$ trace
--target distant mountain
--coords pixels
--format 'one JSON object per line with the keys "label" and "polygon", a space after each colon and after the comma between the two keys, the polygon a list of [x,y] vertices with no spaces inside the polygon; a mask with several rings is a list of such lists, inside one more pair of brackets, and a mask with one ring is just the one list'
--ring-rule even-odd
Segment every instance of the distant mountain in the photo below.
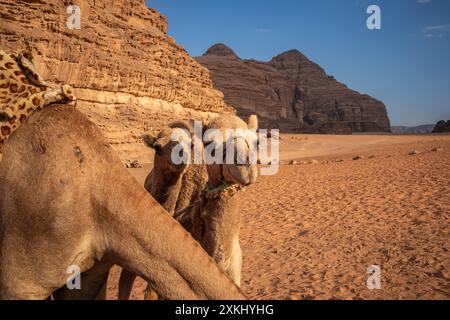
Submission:
{"label": "distant mountain", "polygon": [[390,123],[385,106],[381,101],[350,89],[330,76],[317,64],[311,61],[307,57],[297,50],[291,50],[278,55],[268,62],[240,59],[236,53],[224,44],[216,44],[207,50],[203,56],[195,59],[209,69],[213,82],[214,87],[222,91],[226,102],[236,108],[240,116],[245,117],[253,113],[259,115],[261,126],[265,128],[279,128],[285,131],[291,131],[329,133],[373,132],[390,132]]}
{"label": "distant mountain", "polygon": [[434,125],[430,124],[426,124],[428,125],[412,126],[392,126],[391,129],[392,133],[397,134],[425,134],[430,133],[433,131]]}

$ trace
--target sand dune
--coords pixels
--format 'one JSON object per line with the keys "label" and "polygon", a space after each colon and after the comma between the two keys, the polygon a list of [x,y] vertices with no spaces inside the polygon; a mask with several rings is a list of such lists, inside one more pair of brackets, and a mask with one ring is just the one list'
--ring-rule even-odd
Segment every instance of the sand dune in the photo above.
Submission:
{"label": "sand dune", "polygon": [[[244,254],[242,288],[249,298],[256,299],[450,299],[450,183],[450,136],[389,136],[347,136],[283,135],[281,142],[281,159],[286,160],[317,159],[320,164],[282,165],[277,176],[260,177],[257,183],[247,190],[242,200],[242,218],[241,241]],[[366,285],[367,269],[371,264],[381,267],[381,290],[369,290]],[[111,274],[108,295],[110,299],[116,296],[119,268],[115,268]],[[132,299],[142,299],[145,283],[140,278],[134,288]],[[131,171],[141,183],[150,166]],[[363,156],[362,160],[352,161],[357,154]],[[408,155],[413,150],[419,150],[420,154]],[[441,147],[443,151],[430,151]]]}

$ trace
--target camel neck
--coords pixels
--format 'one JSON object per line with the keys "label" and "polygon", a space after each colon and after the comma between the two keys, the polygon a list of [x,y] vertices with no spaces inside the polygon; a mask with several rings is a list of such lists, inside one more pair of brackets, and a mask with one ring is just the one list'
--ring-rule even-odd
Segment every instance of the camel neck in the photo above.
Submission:
{"label": "camel neck", "polygon": [[174,213],[177,201],[182,185],[183,173],[179,172],[173,172],[169,170],[161,170],[155,161],[155,166],[153,170],[154,177],[155,179],[153,180],[151,194],[166,211],[173,215]]}
{"label": "camel neck", "polygon": [[240,220],[239,203],[239,198],[237,194],[233,195],[227,195],[210,198],[205,199],[205,219],[216,225],[219,228],[227,228],[227,224],[239,224]]}
{"label": "camel neck", "polygon": [[204,204],[198,220],[194,222],[194,235],[208,254],[220,265],[224,263],[223,259],[230,256],[232,251],[233,245],[239,236],[240,223],[239,200],[237,195],[232,196],[204,199]]}
{"label": "camel neck", "polygon": [[[145,192],[136,183],[133,188],[133,178],[129,177],[130,183],[124,184],[124,198],[119,199],[112,197],[111,201],[107,201],[108,216],[112,216],[118,226],[113,230],[115,236],[108,235],[108,246],[107,250],[112,252],[124,268],[143,277],[146,281],[151,282],[154,289],[162,299],[243,299],[244,297],[241,292],[204,253],[203,249],[199,247],[180,225],[167,215],[165,211]],[[166,285],[169,281],[176,278],[177,286]],[[111,232],[112,228],[105,228],[106,232]],[[195,284],[192,288],[189,284]]]}

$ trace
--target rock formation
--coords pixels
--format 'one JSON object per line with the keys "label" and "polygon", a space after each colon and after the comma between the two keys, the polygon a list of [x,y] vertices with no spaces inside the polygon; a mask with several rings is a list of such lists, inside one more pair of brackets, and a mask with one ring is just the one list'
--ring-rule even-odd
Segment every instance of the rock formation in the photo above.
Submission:
{"label": "rock formation", "polygon": [[229,48],[221,43],[212,47],[202,56],[195,59],[210,70],[215,88],[221,90],[224,94],[226,102],[234,106],[242,118],[254,112],[260,116],[261,127],[278,128],[287,131],[318,132],[323,133],[376,132],[390,132],[390,124],[385,107],[383,103],[367,95],[363,95],[348,88],[343,84],[336,81],[332,76],[328,76],[320,66],[311,61],[298,51],[293,50],[280,54],[268,62],[241,59]]}
{"label": "rock formation", "polygon": [[427,134],[432,132],[434,127],[434,125],[422,125],[418,126],[411,126],[413,127],[407,126],[391,126],[391,129],[392,133],[397,134]]}
{"label": "rock formation", "polygon": [[433,130],[433,133],[445,133],[450,132],[450,120],[446,120],[448,121],[440,120],[435,126]]}
{"label": "rock formation", "polygon": [[[28,50],[33,53],[37,69],[50,84],[65,83],[72,85],[79,102],[77,106],[99,125],[122,159],[129,158],[145,161],[142,157],[148,152],[140,138],[144,131],[154,131],[171,120],[191,117],[204,118],[219,113],[233,113],[234,109],[225,103],[221,92],[213,89],[208,70],[195,61],[168,35],[166,18],[146,6],[144,0],[121,0],[31,1],[1,0],[0,15],[0,48],[14,52]],[[73,3],[81,8],[81,29],[69,29],[66,23],[74,11],[67,13],[68,6]]]}

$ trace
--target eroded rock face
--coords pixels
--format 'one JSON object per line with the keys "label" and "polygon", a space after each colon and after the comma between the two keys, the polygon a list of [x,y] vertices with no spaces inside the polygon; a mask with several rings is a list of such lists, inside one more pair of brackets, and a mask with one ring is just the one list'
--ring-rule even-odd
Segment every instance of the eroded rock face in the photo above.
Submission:
{"label": "eroded rock face", "polygon": [[195,59],[210,70],[215,88],[220,89],[224,93],[226,102],[232,105],[238,110],[238,114],[244,116],[256,112],[260,117],[261,125],[271,128],[279,128],[286,131],[294,131],[332,133],[369,132],[390,132],[390,124],[385,107],[383,103],[367,95],[363,95],[348,88],[343,84],[338,82],[332,77],[327,75],[321,67],[310,60],[297,50],[293,50],[280,54],[268,62],[241,59],[229,48],[222,44],[212,46],[203,56]]}
{"label": "eroded rock face", "polygon": [[[141,142],[140,137],[144,131],[155,131],[161,126],[173,120],[191,117],[201,118],[210,117],[218,113],[231,113],[235,110],[225,103],[221,92],[213,89],[208,70],[195,61],[168,35],[166,18],[146,6],[144,0],[87,0],[65,1],[60,0],[30,1],[2,0],[0,10],[0,47],[11,52],[29,50],[34,54],[36,67],[46,81],[52,84],[64,82],[73,86],[79,102],[77,106],[102,128],[107,137],[123,158],[130,157],[144,161],[142,154],[146,149]],[[67,7],[72,3],[81,7],[81,30],[67,28]]]}

